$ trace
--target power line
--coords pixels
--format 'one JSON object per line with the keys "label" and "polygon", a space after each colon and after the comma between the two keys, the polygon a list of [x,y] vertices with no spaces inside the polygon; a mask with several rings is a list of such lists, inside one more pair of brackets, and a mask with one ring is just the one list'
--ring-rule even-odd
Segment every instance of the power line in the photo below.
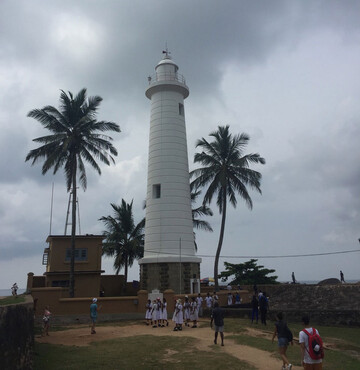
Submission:
{"label": "power line", "polygon": [[[247,256],[243,255],[233,256],[220,256],[220,258],[234,259],[245,258],[263,259],[272,258],[291,258],[308,257],[319,256],[330,255],[343,254],[360,252],[360,248],[355,250],[340,251],[332,252],[316,253],[310,254],[306,254],[284,255],[276,255],[254,256]],[[163,256],[174,255],[178,255],[178,253],[163,253],[158,251],[146,250],[145,253],[153,253],[158,256],[165,255]],[[196,257],[211,258],[215,258],[215,255],[204,255],[198,254],[194,256]],[[183,253],[182,256],[185,257],[194,257],[193,254],[187,254]]]}
{"label": "power line", "polygon": [[[258,259],[263,258],[290,258],[305,257],[320,256],[327,255],[344,254],[349,253],[360,252],[360,249],[356,250],[341,251],[333,252],[318,253],[310,254],[304,254],[288,255],[284,255],[278,256],[280,255],[260,256],[219,256],[222,258],[254,258]],[[207,255],[197,255],[200,257],[213,257],[215,256]]]}

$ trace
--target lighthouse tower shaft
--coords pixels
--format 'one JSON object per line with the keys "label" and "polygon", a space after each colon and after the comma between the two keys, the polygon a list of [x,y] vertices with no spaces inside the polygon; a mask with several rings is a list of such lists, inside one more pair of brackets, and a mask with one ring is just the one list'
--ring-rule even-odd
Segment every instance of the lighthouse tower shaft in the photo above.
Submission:
{"label": "lighthouse tower shaft", "polygon": [[191,206],[185,117],[184,100],[189,94],[189,90],[185,83],[185,79],[178,72],[178,67],[166,54],[165,58],[159,62],[155,69],[155,75],[149,78],[149,86],[146,91],[146,95],[151,101],[151,111],[149,145],[146,209],[145,244],[143,259],[139,260],[142,289],[152,290],[157,289],[161,290],[172,289],[176,292],[190,293],[198,290],[198,285],[201,259],[195,256],[195,249]]}

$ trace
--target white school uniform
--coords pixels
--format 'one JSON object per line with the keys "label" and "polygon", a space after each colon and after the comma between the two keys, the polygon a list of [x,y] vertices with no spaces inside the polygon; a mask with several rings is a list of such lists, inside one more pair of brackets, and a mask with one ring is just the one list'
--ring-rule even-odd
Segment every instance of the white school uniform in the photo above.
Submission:
{"label": "white school uniform", "polygon": [[192,321],[197,321],[198,319],[198,314],[197,303],[198,302],[194,301],[192,302],[191,302],[190,319]]}
{"label": "white school uniform", "polygon": [[167,302],[164,302],[162,305],[161,319],[167,321],[168,317],[167,312]]}
{"label": "white school uniform", "polygon": [[184,302],[184,319],[186,320],[190,320],[190,302]]}
{"label": "white school uniform", "polygon": [[175,315],[175,320],[176,324],[182,325],[183,323],[183,307],[180,302],[177,306],[177,307]]}
{"label": "white school uniform", "polygon": [[175,303],[174,313],[173,314],[172,321],[176,323],[176,315],[178,304],[179,303]]}
{"label": "white school uniform", "polygon": [[152,320],[154,321],[158,320],[157,317],[157,303],[155,303],[157,302],[153,303],[152,308]]}
{"label": "white school uniform", "polygon": [[152,319],[151,310],[152,312],[152,307],[151,302],[150,304],[146,304],[146,310],[145,319],[147,319],[151,320]]}
{"label": "white school uniform", "polygon": [[212,302],[213,300],[211,296],[206,296],[205,299],[207,308],[211,308],[212,306]]}

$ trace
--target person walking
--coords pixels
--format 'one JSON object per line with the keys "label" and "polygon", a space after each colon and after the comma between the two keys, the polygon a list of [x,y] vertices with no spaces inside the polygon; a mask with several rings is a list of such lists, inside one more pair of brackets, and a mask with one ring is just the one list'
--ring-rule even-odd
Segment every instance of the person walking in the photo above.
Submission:
{"label": "person walking", "polygon": [[256,319],[256,324],[258,324],[258,310],[259,302],[257,297],[255,296],[257,295],[253,295],[252,301],[251,302],[252,310],[251,323],[253,323],[254,319],[255,317]]}
{"label": "person walking", "polygon": [[98,311],[97,298],[93,298],[92,303],[90,306],[90,316],[92,324],[91,329],[91,334],[96,334],[96,333],[95,329],[98,315]]}
{"label": "person walking", "polygon": [[12,294],[15,298],[17,298],[17,294],[18,286],[16,282],[15,282],[11,288]]}
{"label": "person walking", "polygon": [[263,324],[266,326],[266,319],[268,307],[268,299],[266,296],[266,292],[263,292],[259,297],[259,306],[260,310],[261,322]]}
{"label": "person walking", "polygon": [[203,310],[202,307],[203,302],[203,298],[202,298],[200,293],[198,293],[198,297],[196,298],[197,302],[198,316],[198,317],[202,317]]}
{"label": "person walking", "polygon": [[345,283],[344,276],[343,272],[340,270],[340,273],[341,283]]}
{"label": "person walking", "polygon": [[220,333],[221,341],[221,346],[224,346],[224,311],[220,306],[219,308],[219,303],[216,301],[214,304],[214,308],[211,315],[210,327],[212,328],[213,326],[213,321],[214,323],[215,336],[214,339],[214,344],[217,344],[218,333]]}
{"label": "person walking", "polygon": [[286,320],[284,321],[282,312],[279,312],[276,317],[278,321],[275,322],[275,328],[272,339],[272,344],[276,336],[278,337],[278,350],[283,362],[282,370],[289,370],[292,368],[292,364],[290,364],[286,354],[287,349],[290,341],[291,345],[293,345],[292,336],[291,332],[287,326]]}
{"label": "person walking", "polygon": [[197,302],[195,297],[192,297],[192,300],[190,304],[190,319],[193,323],[192,328],[196,328],[197,327],[198,315]]}
{"label": "person walking", "polygon": [[[305,328],[299,332],[299,341],[301,353],[302,364],[305,370],[322,370],[322,357],[317,359],[313,359],[310,354],[309,343],[309,335],[317,334],[319,337],[319,333],[317,329],[313,328],[309,325],[310,319],[308,315],[302,316],[302,322]],[[320,346],[319,346],[318,350],[320,350]],[[321,343],[322,346],[322,340]]]}

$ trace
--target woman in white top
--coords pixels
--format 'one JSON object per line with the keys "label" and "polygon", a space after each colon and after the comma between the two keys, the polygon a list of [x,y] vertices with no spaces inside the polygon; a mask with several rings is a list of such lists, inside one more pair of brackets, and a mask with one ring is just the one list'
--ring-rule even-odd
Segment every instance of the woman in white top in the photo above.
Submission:
{"label": "woman in white top", "polygon": [[190,318],[192,322],[193,320],[193,324],[192,328],[196,328],[197,326],[198,314],[197,303],[195,297],[192,297],[192,299],[190,311]]}
{"label": "woman in white top", "polygon": [[151,312],[152,310],[152,306],[151,301],[149,298],[146,305],[146,310],[145,319],[147,320],[146,325],[149,325],[152,318]]}
{"label": "woman in white top", "polygon": [[162,323],[162,327],[165,327],[165,323],[166,321],[166,326],[168,326],[167,309],[167,303],[165,298],[163,298],[162,307],[161,317]]}
{"label": "woman in white top", "polygon": [[152,316],[153,328],[156,328],[157,326],[157,302],[158,301],[154,300],[152,306],[151,314]]}
{"label": "woman in white top", "polygon": [[183,307],[181,303],[181,299],[178,299],[175,314],[175,318],[176,326],[174,329],[174,331],[180,331],[182,330],[183,318]]}
{"label": "woman in white top", "polygon": [[207,296],[205,297],[206,307],[208,308],[212,308],[212,304],[213,300],[211,296],[210,297],[210,293],[207,293]]}
{"label": "woman in white top", "polygon": [[185,301],[183,306],[184,310],[184,316],[185,326],[189,326],[190,318],[190,303],[188,297],[189,296],[185,296]]}

